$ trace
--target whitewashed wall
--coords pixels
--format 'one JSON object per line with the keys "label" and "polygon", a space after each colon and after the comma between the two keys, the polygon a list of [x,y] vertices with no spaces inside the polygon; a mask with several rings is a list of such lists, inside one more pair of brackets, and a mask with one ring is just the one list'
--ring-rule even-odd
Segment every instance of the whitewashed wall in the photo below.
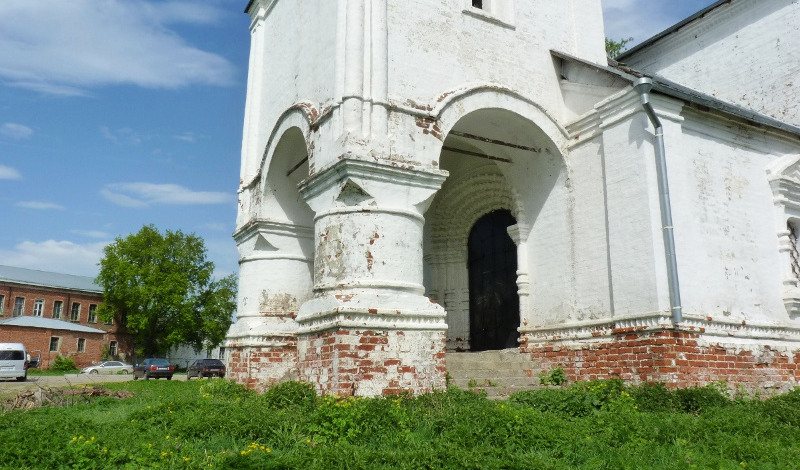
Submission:
{"label": "whitewashed wall", "polygon": [[800,126],[800,34],[800,3],[793,0],[736,0],[720,6],[708,14],[646,48],[624,58],[626,63],[636,69],[654,73],[717,98],[745,107],[787,123]]}

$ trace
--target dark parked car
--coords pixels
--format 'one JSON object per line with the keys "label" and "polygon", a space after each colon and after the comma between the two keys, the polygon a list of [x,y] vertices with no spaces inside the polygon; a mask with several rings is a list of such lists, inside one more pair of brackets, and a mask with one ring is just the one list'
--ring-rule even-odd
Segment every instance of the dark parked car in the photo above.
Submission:
{"label": "dark parked car", "polygon": [[172,379],[175,367],[169,363],[166,359],[160,358],[147,358],[141,363],[136,364],[133,369],[133,379],[143,378],[146,379],[155,378],[157,379],[163,377],[168,380]]}
{"label": "dark parked car", "polygon": [[198,359],[187,368],[187,380],[193,377],[197,377],[201,378],[206,377],[225,377],[226,368],[223,362],[217,359]]}

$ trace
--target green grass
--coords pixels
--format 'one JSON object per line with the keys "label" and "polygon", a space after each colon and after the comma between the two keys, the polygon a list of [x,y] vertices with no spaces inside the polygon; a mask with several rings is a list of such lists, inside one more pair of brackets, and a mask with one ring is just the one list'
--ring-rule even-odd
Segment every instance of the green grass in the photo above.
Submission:
{"label": "green grass", "polygon": [[62,376],[66,374],[76,374],[80,372],[80,369],[66,370],[43,369],[34,368],[32,369],[28,369],[28,376]]}
{"label": "green grass", "polygon": [[135,395],[128,399],[99,398],[67,407],[0,413],[0,468],[25,469],[207,468],[398,469],[754,469],[796,469],[800,467],[800,390],[763,401],[745,398],[728,399],[718,386],[672,391],[660,386],[628,387],[618,381],[583,383],[566,388],[521,392],[504,401],[492,401],[479,394],[455,389],[417,397],[398,397],[374,399],[317,398],[305,384],[287,383],[258,396],[222,379],[198,381],[143,381],[107,384],[108,389],[128,389]]}

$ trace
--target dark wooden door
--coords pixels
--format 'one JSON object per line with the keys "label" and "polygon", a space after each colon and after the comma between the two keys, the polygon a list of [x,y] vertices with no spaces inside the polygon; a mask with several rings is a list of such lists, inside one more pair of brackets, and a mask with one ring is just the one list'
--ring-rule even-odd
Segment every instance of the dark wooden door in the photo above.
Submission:
{"label": "dark wooden door", "polygon": [[517,258],[516,245],[507,233],[507,228],[517,222],[508,209],[489,213],[478,220],[471,230],[468,243],[468,258],[470,305],[470,338],[471,350],[477,351],[503,349],[517,346],[519,319],[519,300],[516,282]]}

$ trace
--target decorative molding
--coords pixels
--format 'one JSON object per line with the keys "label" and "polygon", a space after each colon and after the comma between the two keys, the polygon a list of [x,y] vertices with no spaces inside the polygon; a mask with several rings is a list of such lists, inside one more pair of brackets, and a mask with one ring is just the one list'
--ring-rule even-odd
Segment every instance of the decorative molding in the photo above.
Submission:
{"label": "decorative molding", "polygon": [[[643,112],[639,97],[632,87],[628,87],[597,103],[592,110],[579,117],[566,127],[570,135],[569,149],[572,149],[603,134],[608,128],[629,120]],[[664,120],[678,123],[682,123],[685,119],[680,115],[684,107],[682,100],[665,97],[660,95],[652,97],[658,117]]]}
{"label": "decorative molding", "polygon": [[258,23],[262,22],[270,13],[278,0],[251,0],[247,6],[246,11],[249,15],[251,19],[251,23],[250,27],[251,33],[258,25]]}
{"label": "decorative molding", "polygon": [[401,291],[421,295],[424,293],[424,288],[420,285],[422,284],[385,279],[360,279],[356,280],[351,280],[344,283],[317,283],[314,288],[319,291],[323,291],[347,289],[387,289]]}
{"label": "decorative molding", "polygon": [[777,229],[776,233],[778,250],[782,267],[782,299],[788,314],[792,317],[800,316],[800,290],[797,279],[792,271],[793,260],[791,254],[792,248],[787,225],[790,221],[800,219],[800,155],[788,155],[772,162],[766,169],[767,178],[773,193],[773,201],[778,211]]}
{"label": "decorative molding", "polygon": [[297,238],[314,239],[314,231],[313,227],[300,226],[287,221],[279,221],[271,219],[257,218],[253,218],[234,232],[233,237],[237,244],[243,243],[247,240],[260,234],[266,234]]}
{"label": "decorative molding", "polygon": [[663,312],[657,312],[635,317],[613,319],[606,319],[568,324],[536,327],[522,327],[518,330],[532,343],[541,343],[555,341],[584,340],[590,339],[599,340],[621,334],[661,331],[676,331],[693,333],[708,336],[743,339],[766,340],[775,340],[800,342],[800,327],[776,324],[754,324],[726,322],[704,318],[684,315],[684,321],[673,328],[671,316]]}
{"label": "decorative molding", "polygon": [[301,183],[300,191],[307,200],[316,196],[345,179],[356,178],[411,187],[415,187],[434,190],[438,190],[447,175],[446,171],[412,167],[408,168],[380,162],[366,160],[353,155],[346,155],[334,164],[323,169],[307,180]]}
{"label": "decorative molding", "polygon": [[343,306],[311,314],[297,320],[298,326],[297,335],[308,335],[324,331],[348,328],[390,330],[422,330],[447,331],[447,326],[445,319],[445,315],[438,311],[433,311],[429,313],[417,312],[412,313],[386,309],[347,307]]}
{"label": "decorative molding", "polygon": [[[500,83],[488,82],[470,82],[442,93],[428,104],[421,104],[405,99],[389,98],[389,106],[391,111],[404,113],[415,117],[427,117],[439,121],[448,109],[470,97],[477,95],[489,93],[503,96],[509,99],[532,107],[543,116],[559,133],[561,138],[568,138],[568,132],[553,115],[548,112],[543,106],[519,92]],[[531,121],[543,130],[548,137],[553,138],[546,130],[541,123],[524,114],[520,115]],[[475,110],[466,108],[459,111],[459,118]],[[448,134],[450,129],[442,129]],[[459,119],[453,119],[454,125]]]}
{"label": "decorative molding", "polygon": [[257,335],[234,337],[228,337],[222,346],[227,349],[262,348],[276,348],[295,347],[297,339],[296,335],[290,334],[285,335]]}

